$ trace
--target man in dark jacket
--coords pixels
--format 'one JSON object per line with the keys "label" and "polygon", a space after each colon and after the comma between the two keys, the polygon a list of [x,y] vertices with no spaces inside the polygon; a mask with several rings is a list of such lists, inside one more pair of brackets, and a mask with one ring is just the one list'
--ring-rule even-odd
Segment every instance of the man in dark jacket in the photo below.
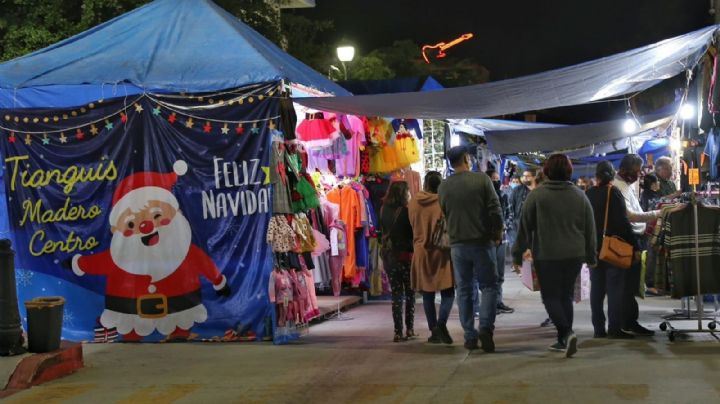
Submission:
{"label": "man in dark jacket", "polygon": [[[465,148],[459,146],[448,150],[447,156],[455,172],[440,185],[439,194],[441,208],[446,218],[457,291],[460,320],[464,330],[465,347],[470,350],[478,349],[478,338],[485,352],[493,352],[495,348],[493,338],[497,301],[497,278],[495,248],[501,242],[503,227],[503,216],[499,200],[489,177],[484,173],[471,172],[469,158]],[[472,296],[476,273],[482,292],[480,307],[480,330],[475,329]]]}

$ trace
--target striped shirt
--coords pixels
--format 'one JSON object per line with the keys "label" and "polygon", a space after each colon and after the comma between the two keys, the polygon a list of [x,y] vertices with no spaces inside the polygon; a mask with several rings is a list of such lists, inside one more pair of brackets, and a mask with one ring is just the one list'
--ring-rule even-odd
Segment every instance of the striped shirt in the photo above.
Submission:
{"label": "striped shirt", "polygon": [[696,260],[696,254],[700,257],[700,294],[720,293],[720,209],[701,206],[698,206],[698,230],[699,248],[696,249],[695,241],[693,208],[691,204],[684,209],[670,214],[663,224],[663,230],[665,234],[664,245],[668,252],[675,286],[672,292],[674,298],[697,295]]}

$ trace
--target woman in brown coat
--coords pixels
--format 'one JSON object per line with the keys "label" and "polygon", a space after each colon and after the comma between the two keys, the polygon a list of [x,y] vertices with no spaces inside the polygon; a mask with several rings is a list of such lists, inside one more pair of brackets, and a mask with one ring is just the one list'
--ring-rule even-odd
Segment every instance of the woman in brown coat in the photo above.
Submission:
{"label": "woman in brown coat", "polygon": [[[411,275],[411,284],[413,289],[420,291],[423,297],[423,305],[431,335],[427,340],[431,343],[440,343],[453,344],[446,326],[454,300],[454,283],[449,250],[443,250],[432,247],[431,236],[436,224],[442,215],[437,192],[439,186],[442,181],[442,175],[436,171],[430,171],[425,175],[423,191],[417,193],[408,205],[409,217],[413,232],[414,255],[412,260]],[[439,315],[436,314],[435,301],[435,295],[438,290],[441,294],[441,301]]]}

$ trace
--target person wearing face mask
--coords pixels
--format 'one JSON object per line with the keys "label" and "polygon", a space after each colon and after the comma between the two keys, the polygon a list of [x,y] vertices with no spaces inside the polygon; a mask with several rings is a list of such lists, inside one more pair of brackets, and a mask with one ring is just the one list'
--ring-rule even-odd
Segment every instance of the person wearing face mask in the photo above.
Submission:
{"label": "person wearing face mask", "polygon": [[520,220],[523,205],[528,195],[536,186],[535,180],[536,172],[530,169],[523,170],[522,176],[519,179],[519,183],[512,191],[509,198],[509,217],[508,222],[510,223],[509,238],[509,244],[513,245],[515,241]]}
{"label": "person wearing face mask", "polygon": [[[623,157],[613,184],[622,194],[625,200],[628,218],[631,223],[633,232],[637,238],[641,240],[646,228],[646,223],[655,221],[659,215],[660,211],[643,212],[639,198],[638,181],[644,161],[638,154],[628,154]],[[625,289],[623,303],[623,311],[625,315],[622,330],[637,336],[653,336],[655,333],[639,324],[639,308],[635,296],[640,287],[641,267],[641,262],[637,259],[625,273]]]}
{"label": "person wearing face mask", "polygon": [[[513,313],[514,309],[506,305],[503,300],[502,290],[502,286],[504,282],[506,250],[506,246],[504,243],[496,246],[496,268],[498,277],[497,284],[497,314],[508,313]],[[508,217],[509,203],[507,195],[501,191],[501,184],[499,172],[490,169],[485,172],[491,179],[496,193],[500,201],[504,223]],[[473,291],[473,299],[476,316],[479,316],[480,307],[478,287],[475,287]]]}

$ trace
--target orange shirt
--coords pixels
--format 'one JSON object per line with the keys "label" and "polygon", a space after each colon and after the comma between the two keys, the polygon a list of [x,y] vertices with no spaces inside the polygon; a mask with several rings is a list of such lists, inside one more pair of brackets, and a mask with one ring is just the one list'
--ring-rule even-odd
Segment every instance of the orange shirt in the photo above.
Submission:
{"label": "orange shirt", "polygon": [[347,231],[347,253],[343,267],[343,279],[352,280],[357,272],[356,261],[355,236],[355,232],[358,228],[362,228],[361,217],[361,204],[356,191],[350,186],[344,186],[340,189],[334,189],[329,192],[326,197],[328,201],[338,204],[340,208],[339,218],[345,223]]}

